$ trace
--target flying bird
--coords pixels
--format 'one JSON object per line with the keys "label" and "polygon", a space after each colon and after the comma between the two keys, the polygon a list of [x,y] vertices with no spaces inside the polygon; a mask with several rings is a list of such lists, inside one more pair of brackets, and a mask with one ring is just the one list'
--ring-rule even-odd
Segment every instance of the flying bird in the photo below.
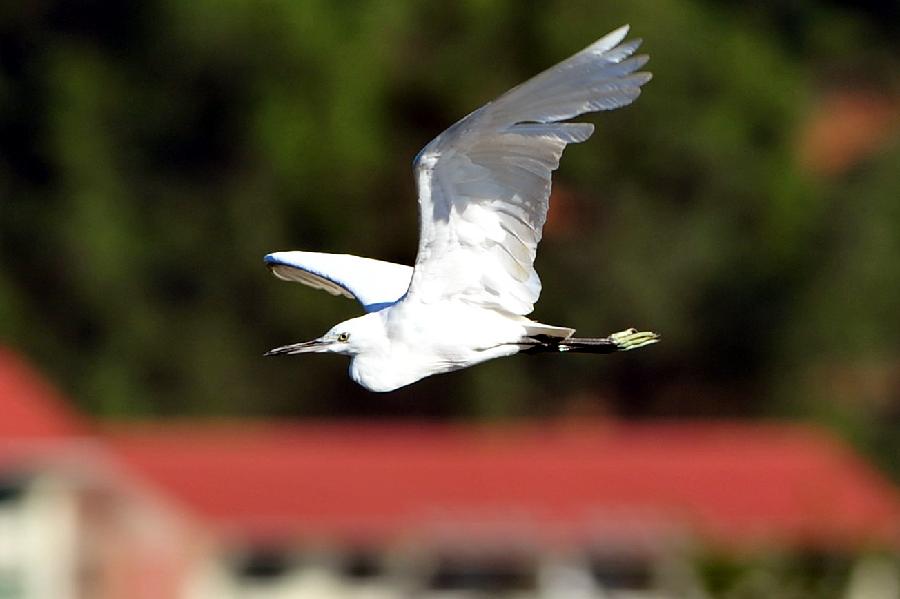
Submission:
{"label": "flying bird", "polygon": [[630,329],[601,338],[575,338],[573,328],[543,324],[527,318],[539,296],[542,285],[533,265],[549,206],[552,175],[567,144],[585,142],[593,132],[593,124],[565,122],[581,114],[618,108],[634,101],[651,74],[637,71],[649,60],[646,55],[632,56],[642,40],[624,41],[629,27],[624,26],[464,117],[425,146],[413,161],[420,215],[420,237],[415,267],[349,255],[287,250],[266,255],[264,260],[276,277],[359,300],[367,314],[337,324],[317,339],[274,348],[265,355],[329,352],[351,356],[350,377],[369,391],[388,392],[435,374],[448,372],[516,353],[567,352],[607,353],[638,348],[658,341],[658,334]]}

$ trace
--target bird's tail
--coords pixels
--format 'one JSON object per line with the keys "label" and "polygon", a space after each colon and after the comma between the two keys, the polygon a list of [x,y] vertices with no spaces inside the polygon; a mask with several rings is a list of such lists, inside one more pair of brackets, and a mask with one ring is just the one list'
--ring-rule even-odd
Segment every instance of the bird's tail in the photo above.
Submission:
{"label": "bird's tail", "polygon": [[523,343],[522,353],[571,352],[604,354],[635,349],[656,343],[660,340],[660,336],[653,332],[641,331],[631,328],[602,338],[578,338],[572,337],[564,338],[552,337],[544,335],[537,335],[531,338],[529,343]]}
{"label": "bird's tail", "polygon": [[538,338],[555,339],[560,340],[569,338],[576,332],[573,328],[550,325],[533,321],[529,319],[523,318],[526,335],[530,338]]}

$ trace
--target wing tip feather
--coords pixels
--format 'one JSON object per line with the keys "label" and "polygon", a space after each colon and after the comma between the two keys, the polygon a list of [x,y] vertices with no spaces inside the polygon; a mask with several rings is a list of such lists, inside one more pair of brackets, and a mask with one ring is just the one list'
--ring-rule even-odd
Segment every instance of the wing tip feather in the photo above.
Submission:
{"label": "wing tip feather", "polygon": [[270,267],[270,268],[277,265],[286,264],[286,262],[279,256],[284,252],[274,252],[266,254],[263,258],[264,264]]}
{"label": "wing tip feather", "polygon": [[626,24],[608,33],[587,47],[584,51],[594,54],[602,54],[614,48],[624,40],[630,30],[630,25]]}

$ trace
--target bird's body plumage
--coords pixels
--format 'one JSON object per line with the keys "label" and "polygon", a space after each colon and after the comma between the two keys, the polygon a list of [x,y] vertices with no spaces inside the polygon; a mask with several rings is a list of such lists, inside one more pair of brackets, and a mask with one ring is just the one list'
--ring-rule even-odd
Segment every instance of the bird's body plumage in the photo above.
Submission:
{"label": "bird's body plumage", "polygon": [[[586,141],[593,131],[592,124],[560,122],[588,112],[613,109],[633,102],[651,75],[637,71],[647,60],[646,56],[632,56],[641,40],[622,43],[628,28],[623,26],[566,60],[518,86],[457,122],[423,148],[414,162],[420,213],[420,239],[415,268],[365,258],[309,252],[279,252],[265,257],[276,276],[358,299],[369,314],[338,324],[318,340],[276,348],[269,353],[339,352],[352,356],[350,372],[355,381],[374,391],[392,390],[433,374],[451,371],[533,347],[538,339],[564,352],[574,329],[545,325],[528,319],[542,288],[533,264],[549,206],[551,177],[567,144]],[[626,350],[656,341],[656,335],[633,332],[639,336],[613,338],[606,346]]]}
{"label": "bird's body plumage", "polygon": [[[401,387],[433,374],[443,373],[474,365],[487,360],[514,354],[520,349],[515,342],[526,338],[526,327],[501,313],[482,309],[463,302],[455,302],[432,305],[400,302],[391,308],[365,315],[352,322],[351,340],[357,337],[373,341],[353,356],[350,369],[351,376],[356,382],[373,391],[387,391]],[[371,327],[376,334],[368,334]]]}

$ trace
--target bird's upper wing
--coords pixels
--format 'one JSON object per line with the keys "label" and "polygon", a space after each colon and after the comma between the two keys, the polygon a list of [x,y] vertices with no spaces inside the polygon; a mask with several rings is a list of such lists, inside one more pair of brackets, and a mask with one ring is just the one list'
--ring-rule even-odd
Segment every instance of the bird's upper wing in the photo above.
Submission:
{"label": "bird's upper wing", "polygon": [[394,303],[404,295],[410,283],[413,269],[409,266],[350,255],[297,251],[285,251],[266,255],[264,260],[275,276],[283,280],[299,282],[317,289],[322,289],[332,294],[357,299],[367,312],[374,312]]}
{"label": "bird's upper wing", "polygon": [[647,62],[647,56],[630,57],[640,44],[640,39],[621,43],[628,32],[627,25],[611,33],[571,57],[518,86],[459,121],[424,147],[414,162],[420,209],[420,241],[414,273],[405,301],[433,302],[452,297],[517,314],[530,314],[542,288],[533,264],[549,205],[551,177],[567,144],[585,141],[593,131],[592,124],[559,122],[587,112],[610,110],[630,103],[640,94],[640,87],[650,79],[650,73],[634,72]]}

